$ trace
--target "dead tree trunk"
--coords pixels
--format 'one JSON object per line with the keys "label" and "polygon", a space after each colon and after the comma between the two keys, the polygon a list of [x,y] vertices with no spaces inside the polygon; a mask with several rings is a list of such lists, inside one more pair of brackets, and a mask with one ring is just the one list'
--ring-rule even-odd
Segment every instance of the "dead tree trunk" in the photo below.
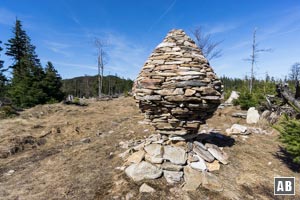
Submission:
{"label": "dead tree trunk", "polygon": [[288,89],[289,88],[285,87],[281,89],[281,94],[284,99],[292,106],[298,111],[296,112],[300,112],[300,104],[294,97],[289,94]]}
{"label": "dead tree trunk", "polygon": [[297,79],[296,83],[296,87],[295,98],[296,99],[300,98],[300,89],[299,82]]}

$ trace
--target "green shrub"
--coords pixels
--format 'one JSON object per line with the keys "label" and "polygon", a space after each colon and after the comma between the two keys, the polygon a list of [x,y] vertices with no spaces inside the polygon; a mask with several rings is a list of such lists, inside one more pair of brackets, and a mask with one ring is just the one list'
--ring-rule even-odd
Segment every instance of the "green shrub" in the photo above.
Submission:
{"label": "green shrub", "polygon": [[300,164],[300,121],[295,119],[290,119],[287,115],[283,115],[281,119],[278,124],[273,127],[280,132],[280,136],[279,138],[282,143],[283,141],[284,146],[288,153],[290,153],[293,157],[293,161],[296,163]]}
{"label": "green shrub", "polygon": [[236,105],[240,105],[241,109],[246,110],[247,110],[251,107],[256,107],[258,104],[258,102],[254,95],[252,95],[248,92],[244,92],[243,94],[242,92],[237,100],[234,100],[233,104]]}

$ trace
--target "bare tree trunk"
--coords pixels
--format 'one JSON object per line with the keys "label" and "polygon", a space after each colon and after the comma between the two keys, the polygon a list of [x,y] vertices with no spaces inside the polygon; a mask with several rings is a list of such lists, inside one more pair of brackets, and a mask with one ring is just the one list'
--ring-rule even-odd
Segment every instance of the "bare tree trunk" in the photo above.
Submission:
{"label": "bare tree trunk", "polygon": [[101,98],[101,62],[100,59],[101,61],[100,55],[99,53],[98,58],[98,97]]}
{"label": "bare tree trunk", "polygon": [[252,50],[251,61],[251,73],[250,82],[249,91],[251,95],[252,93],[253,86],[254,76],[254,65],[255,61],[256,45],[256,29],[254,29],[253,36]]}
{"label": "bare tree trunk", "polygon": [[284,99],[288,101],[289,105],[290,104],[296,108],[299,113],[300,111],[300,104],[296,99],[289,95],[286,89],[282,89],[281,93]]}
{"label": "bare tree trunk", "polygon": [[296,84],[295,100],[296,98],[297,100],[300,96],[300,89],[299,82],[297,79]]}

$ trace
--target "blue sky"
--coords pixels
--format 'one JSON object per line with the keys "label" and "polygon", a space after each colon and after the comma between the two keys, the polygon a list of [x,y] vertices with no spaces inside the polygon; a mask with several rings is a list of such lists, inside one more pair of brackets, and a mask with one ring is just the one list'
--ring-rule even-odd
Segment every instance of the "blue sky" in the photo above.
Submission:
{"label": "blue sky", "polygon": [[[252,31],[257,27],[257,38],[260,48],[272,48],[272,52],[259,54],[259,59],[255,67],[256,76],[263,79],[267,73],[278,78],[282,78],[289,73],[289,69],[293,63],[300,62],[300,0],[294,0],[209,0],[148,0],[61,0],[28,0],[24,1],[16,0],[0,0],[0,39],[4,44],[12,35],[12,27],[17,16],[23,23],[23,27],[36,47],[36,51],[44,66],[47,61],[52,62],[63,78],[68,78],[85,75],[95,75],[97,71],[96,49],[93,44],[94,37],[96,37],[106,42],[107,61],[105,68],[105,74],[117,74],[122,77],[134,79],[138,74],[143,64],[152,51],[162,40],[169,30],[176,28],[184,29],[191,37],[191,31],[199,26],[203,27],[204,32],[210,33],[215,41],[224,41],[219,45],[223,52],[223,56],[210,62],[218,76],[225,75],[231,77],[243,77],[250,74],[250,64],[244,60],[251,54]],[[1,57],[7,65],[12,61],[1,52]]]}

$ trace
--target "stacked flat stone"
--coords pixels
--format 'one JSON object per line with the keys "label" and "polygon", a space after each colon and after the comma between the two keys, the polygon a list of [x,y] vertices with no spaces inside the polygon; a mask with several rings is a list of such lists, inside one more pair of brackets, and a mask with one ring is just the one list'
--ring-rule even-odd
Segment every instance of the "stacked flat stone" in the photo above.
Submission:
{"label": "stacked flat stone", "polygon": [[182,30],[171,30],[162,42],[156,48],[145,63],[139,75],[135,81],[133,89],[134,96],[140,108],[145,114],[145,120],[154,126],[158,133],[165,135],[180,136],[197,133],[200,124],[205,123],[205,120],[210,117],[220,104],[222,88],[221,82],[210,66],[208,61],[203,55],[192,39]]}

